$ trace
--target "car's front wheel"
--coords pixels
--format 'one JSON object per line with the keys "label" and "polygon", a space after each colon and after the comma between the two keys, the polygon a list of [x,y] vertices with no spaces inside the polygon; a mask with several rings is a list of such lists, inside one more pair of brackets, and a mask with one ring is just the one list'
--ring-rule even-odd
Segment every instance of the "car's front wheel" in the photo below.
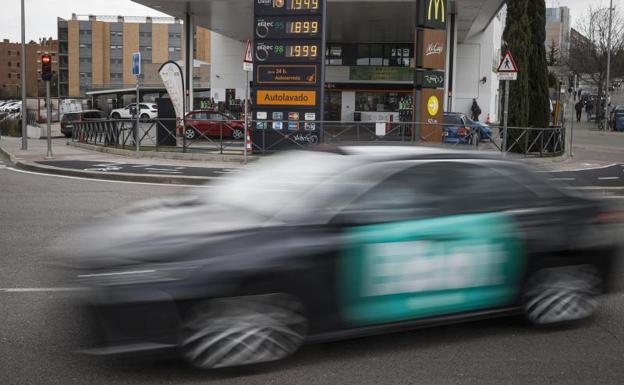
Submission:
{"label": "car's front wheel", "polygon": [[557,324],[589,318],[594,312],[598,304],[597,297],[600,293],[601,281],[595,269],[588,265],[553,267],[540,269],[528,279],[523,297],[523,305],[525,314],[529,321],[537,325],[546,325]]}
{"label": "car's front wheel", "polygon": [[199,303],[193,307],[182,326],[180,334],[180,347],[183,357],[193,366],[204,369],[244,365],[272,361],[284,358],[294,353],[301,345],[307,332],[308,323],[301,304],[294,296],[276,293],[208,300]]}
{"label": "car's front wheel", "polygon": [[148,122],[150,120],[150,116],[149,115],[144,113],[140,115],[140,121],[144,122]]}
{"label": "car's front wheel", "polygon": [[118,112],[114,112],[113,114],[112,112],[111,118],[116,120],[121,118],[121,116]]}

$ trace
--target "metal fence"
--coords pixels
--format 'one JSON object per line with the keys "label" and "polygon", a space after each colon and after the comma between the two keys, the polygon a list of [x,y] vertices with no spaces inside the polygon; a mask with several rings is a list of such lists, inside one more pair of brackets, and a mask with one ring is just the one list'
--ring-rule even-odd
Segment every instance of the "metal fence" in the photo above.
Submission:
{"label": "metal fence", "polygon": [[[276,122],[254,121],[250,123],[249,137],[253,154],[265,154],[286,149],[306,149],[321,144],[348,145],[422,145],[496,152],[506,151],[533,157],[554,156],[563,154],[565,150],[565,127],[537,128],[508,127],[507,146],[503,144],[503,129],[498,126],[460,126],[452,124],[432,126],[420,123],[402,122],[398,123],[380,122],[296,122],[290,121]],[[184,123],[170,119],[158,119],[138,122],[131,120],[108,120],[72,122],[72,141],[130,149],[136,149],[145,150],[191,152],[226,153],[239,154],[243,152],[244,127],[241,121],[188,121]]]}

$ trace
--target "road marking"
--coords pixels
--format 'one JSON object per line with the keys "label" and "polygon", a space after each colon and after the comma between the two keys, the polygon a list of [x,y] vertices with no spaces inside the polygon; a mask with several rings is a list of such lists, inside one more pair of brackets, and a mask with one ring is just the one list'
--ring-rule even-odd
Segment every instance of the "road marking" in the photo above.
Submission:
{"label": "road marking", "polygon": [[126,184],[149,185],[157,186],[174,187],[183,187],[200,188],[211,189],[215,186],[205,185],[174,184],[145,182],[123,181],[94,178],[79,177],[63,175],[50,174],[16,169],[12,167],[6,167],[7,170],[9,170],[20,173],[34,175],[44,176],[84,181],[99,182]]}
{"label": "road marking", "polygon": [[620,164],[616,163],[613,163],[604,166],[581,168],[565,170],[549,170],[551,171],[545,170],[540,170],[539,172],[555,173],[564,172],[575,172],[582,171],[595,170],[609,168]]}
{"label": "road marking", "polygon": [[566,178],[549,178],[549,180],[556,181],[573,181],[577,179],[575,178],[568,177]]}
{"label": "road marking", "polygon": [[56,288],[0,288],[0,293],[4,292],[5,293],[15,293],[36,292],[65,292],[82,291],[87,289],[79,287],[58,287]]}
{"label": "road marking", "polygon": [[618,177],[600,177],[597,179],[602,180],[615,180],[620,178]]}

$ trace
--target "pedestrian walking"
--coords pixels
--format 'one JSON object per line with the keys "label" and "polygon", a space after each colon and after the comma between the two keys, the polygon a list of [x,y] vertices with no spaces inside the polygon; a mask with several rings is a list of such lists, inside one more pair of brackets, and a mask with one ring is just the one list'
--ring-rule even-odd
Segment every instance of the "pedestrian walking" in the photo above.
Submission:
{"label": "pedestrian walking", "polygon": [[593,101],[590,99],[588,99],[586,104],[585,109],[587,116],[587,121],[590,123],[593,110]]}
{"label": "pedestrian walking", "polygon": [[583,104],[582,101],[579,100],[575,105],[576,116],[577,122],[580,122],[581,120],[583,108]]}
{"label": "pedestrian walking", "polygon": [[479,116],[482,112],[475,98],[473,100],[471,108],[472,120],[476,122],[477,121],[479,121]]}

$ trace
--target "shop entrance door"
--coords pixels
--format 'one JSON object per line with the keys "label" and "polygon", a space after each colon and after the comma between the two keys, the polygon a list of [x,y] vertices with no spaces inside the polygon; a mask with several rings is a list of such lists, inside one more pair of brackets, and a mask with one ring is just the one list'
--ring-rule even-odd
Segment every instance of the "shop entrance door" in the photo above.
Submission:
{"label": "shop entrance door", "polygon": [[324,94],[325,115],[324,120],[327,121],[341,121],[342,96],[342,91],[330,91],[326,90]]}

